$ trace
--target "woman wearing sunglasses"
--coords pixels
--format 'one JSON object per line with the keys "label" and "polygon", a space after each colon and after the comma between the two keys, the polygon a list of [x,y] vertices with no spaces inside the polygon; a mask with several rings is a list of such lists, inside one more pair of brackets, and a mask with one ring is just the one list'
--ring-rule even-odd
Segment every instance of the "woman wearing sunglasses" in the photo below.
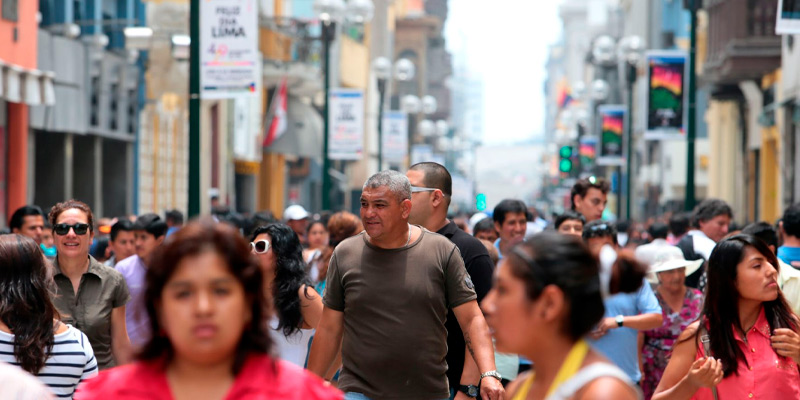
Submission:
{"label": "woman wearing sunglasses", "polygon": [[326,385],[311,373],[287,362],[273,359],[269,356],[272,346],[265,320],[269,313],[263,291],[261,271],[255,258],[248,251],[248,245],[233,226],[208,219],[190,223],[174,234],[154,253],[146,275],[146,291],[144,297],[152,336],[135,363],[101,372],[99,376],[84,383],[76,392],[76,400],[90,399],[165,400],[179,399],[228,400],[337,400],[342,398],[342,393]]}
{"label": "woman wearing sunglasses", "polygon": [[307,357],[309,340],[320,319],[323,307],[320,297],[313,288],[307,276],[302,255],[302,247],[297,236],[291,228],[282,224],[274,224],[256,228],[252,235],[251,251],[257,256],[263,275],[265,294],[275,309],[270,324],[272,337],[275,344],[276,354],[282,359],[303,367]]}
{"label": "woman wearing sunglasses", "polygon": [[125,305],[130,298],[128,288],[122,275],[114,269],[103,265],[89,255],[93,234],[93,214],[88,205],[75,199],[56,204],[50,211],[49,220],[52,225],[57,252],[57,256],[53,261],[56,290],[53,301],[64,323],[69,324],[84,332],[88,338],[96,356],[98,365],[101,370],[127,363],[131,356],[132,350],[125,323]]}

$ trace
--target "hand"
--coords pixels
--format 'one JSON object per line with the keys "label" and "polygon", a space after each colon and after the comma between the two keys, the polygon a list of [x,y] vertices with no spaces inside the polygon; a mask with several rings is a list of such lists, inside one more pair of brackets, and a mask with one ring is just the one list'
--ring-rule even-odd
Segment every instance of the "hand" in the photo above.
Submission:
{"label": "hand", "polygon": [[490,376],[488,376],[481,379],[480,388],[480,395],[481,399],[486,400],[503,400],[505,392],[503,387],[499,380]]}
{"label": "hand", "polygon": [[711,388],[717,386],[723,378],[722,363],[712,357],[707,357],[696,360],[692,365],[687,376],[688,379],[691,384],[697,387],[704,387]]}
{"label": "hand", "polygon": [[596,328],[590,333],[591,338],[595,340],[599,339],[606,334],[609,330],[614,329],[618,327],[616,320],[612,317],[606,317],[601,320],[598,324]]}
{"label": "hand", "polygon": [[796,363],[800,364],[800,335],[791,329],[780,328],[774,330],[771,339],[773,349],[775,349],[776,353],[782,356],[790,358]]}

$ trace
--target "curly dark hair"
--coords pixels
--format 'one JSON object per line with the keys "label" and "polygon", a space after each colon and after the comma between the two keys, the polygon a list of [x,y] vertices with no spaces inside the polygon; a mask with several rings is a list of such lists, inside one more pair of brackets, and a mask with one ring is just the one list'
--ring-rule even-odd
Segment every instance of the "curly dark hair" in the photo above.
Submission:
{"label": "curly dark hair", "polygon": [[58,313],[50,298],[53,287],[53,282],[47,265],[37,244],[30,238],[16,234],[0,235],[0,320],[7,325],[14,335],[13,354],[22,369],[32,374],[37,374],[44,366],[52,351],[54,343],[54,319],[58,318]]}
{"label": "curly dark hair", "polygon": [[252,318],[239,341],[234,360],[233,373],[238,374],[249,353],[269,353],[272,345],[267,326],[269,307],[264,296],[261,270],[256,259],[250,252],[249,246],[235,228],[223,223],[217,223],[210,219],[201,219],[190,223],[174,234],[164,244],[155,250],[147,269],[144,300],[149,318],[150,328],[154,334],[138,356],[143,360],[154,360],[165,358],[169,361],[174,355],[174,350],[169,338],[160,333],[162,329],[158,316],[157,306],[161,301],[162,293],[166,285],[174,274],[181,260],[187,257],[195,256],[210,251],[216,252],[225,260],[228,268],[243,287],[247,300],[250,304]]}
{"label": "curly dark hair", "polygon": [[310,298],[308,291],[311,286],[311,282],[306,273],[306,264],[303,259],[302,252],[302,247],[296,234],[290,227],[284,224],[272,224],[256,228],[251,236],[251,242],[259,235],[266,234],[270,236],[270,251],[274,252],[276,261],[274,281],[272,287],[273,302],[279,318],[278,328],[287,337],[299,330],[303,322],[300,299],[298,295],[299,289],[305,285],[304,291],[305,297]]}
{"label": "curly dark hair", "polygon": [[49,221],[52,226],[56,225],[57,220],[61,213],[70,209],[77,209],[84,212],[86,214],[90,232],[94,232],[94,217],[90,207],[85,203],[81,201],[73,199],[71,199],[64,202],[58,203],[51,208],[48,217]]}

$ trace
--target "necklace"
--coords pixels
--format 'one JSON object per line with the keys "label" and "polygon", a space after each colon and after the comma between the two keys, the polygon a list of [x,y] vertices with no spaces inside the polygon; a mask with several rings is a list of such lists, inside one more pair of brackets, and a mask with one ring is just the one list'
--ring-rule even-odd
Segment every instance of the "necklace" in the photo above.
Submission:
{"label": "necklace", "polygon": [[409,232],[406,244],[402,247],[405,247],[409,245],[412,231],[411,225],[409,225]]}

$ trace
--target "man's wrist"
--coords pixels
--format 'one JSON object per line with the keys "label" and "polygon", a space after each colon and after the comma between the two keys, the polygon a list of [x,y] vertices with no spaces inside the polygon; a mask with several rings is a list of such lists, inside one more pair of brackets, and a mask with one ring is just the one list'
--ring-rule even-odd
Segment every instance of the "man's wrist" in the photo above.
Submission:
{"label": "man's wrist", "polygon": [[486,378],[490,377],[495,379],[498,381],[502,381],[502,377],[498,371],[494,370],[490,370],[483,373],[481,373],[481,381],[485,378]]}

